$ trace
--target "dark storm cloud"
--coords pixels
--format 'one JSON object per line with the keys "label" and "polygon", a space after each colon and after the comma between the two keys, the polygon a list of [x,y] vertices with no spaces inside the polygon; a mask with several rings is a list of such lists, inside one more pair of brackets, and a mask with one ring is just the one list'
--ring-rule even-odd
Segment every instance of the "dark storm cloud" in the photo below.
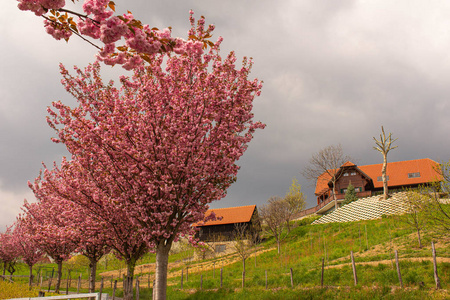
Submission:
{"label": "dark storm cloud", "polygon": [[[257,132],[245,155],[238,162],[241,167],[237,181],[229,190],[226,198],[211,205],[217,207],[256,204],[262,206],[271,195],[283,196],[290,185],[292,177],[297,177],[308,197],[308,207],[314,204],[313,188],[301,175],[301,171],[313,153],[326,146],[339,143],[356,164],[372,164],[381,162],[381,155],[373,149],[373,136],[378,136],[382,125],[397,138],[398,148],[389,154],[390,161],[429,157],[436,160],[448,160],[450,123],[448,119],[450,87],[450,35],[450,4],[419,1],[297,1],[168,1],[115,1],[118,12],[132,11],[139,20],[160,28],[172,26],[174,36],[185,37],[189,27],[188,16],[191,8],[196,16],[205,15],[207,22],[216,24],[214,37],[223,36],[222,52],[235,50],[238,57],[251,56],[255,63],[251,75],[264,81],[263,93],[254,103],[255,118],[267,124],[266,129]],[[43,161],[49,164],[67,154],[63,147],[49,142],[53,133],[45,122],[46,108],[54,100],[73,103],[60,84],[58,65],[62,61],[67,67],[76,64],[82,67],[93,60],[96,50],[75,38],[68,44],[55,41],[45,33],[40,20],[30,13],[18,11],[15,1],[7,1],[0,12],[0,33],[4,47],[0,47],[0,133],[2,138],[0,146],[0,204],[5,208],[0,214],[0,229],[13,221],[24,198],[32,198],[25,182],[36,177]],[[117,68],[103,68],[104,74],[112,78],[124,70]]]}

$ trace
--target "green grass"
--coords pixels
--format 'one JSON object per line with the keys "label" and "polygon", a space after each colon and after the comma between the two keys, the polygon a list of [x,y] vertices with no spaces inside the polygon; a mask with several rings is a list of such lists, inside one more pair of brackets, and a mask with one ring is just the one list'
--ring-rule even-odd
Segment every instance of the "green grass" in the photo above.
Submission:
{"label": "green grass", "polygon": [[[245,289],[242,289],[242,261],[223,267],[223,288],[220,288],[220,263],[216,265],[215,274],[212,269],[196,273],[190,268],[188,281],[184,279],[183,290],[180,290],[180,277],[171,277],[168,281],[168,299],[321,299],[325,298],[356,299],[445,299],[450,297],[446,291],[450,286],[450,263],[441,263],[437,266],[444,292],[434,290],[433,265],[431,261],[411,261],[404,258],[431,257],[430,243],[433,239],[439,246],[436,253],[440,257],[450,257],[450,247],[448,241],[436,239],[432,232],[423,232],[424,248],[419,249],[414,231],[398,221],[396,217],[386,217],[377,220],[335,224],[308,225],[313,219],[298,221],[281,244],[281,255],[277,255],[275,239],[267,235],[260,247],[264,249],[274,249],[257,256],[255,267],[253,254],[246,262],[246,272]],[[121,268],[125,268],[125,264],[110,254],[106,265],[104,259],[98,265],[98,273]],[[393,253],[396,248],[399,252],[404,289],[400,289]],[[179,262],[193,255],[193,249],[170,255],[170,262]],[[353,273],[350,263],[350,251],[353,251],[357,263],[358,285],[354,287]],[[72,271],[72,277],[77,277],[81,273],[84,280],[88,278],[87,265],[80,265]],[[147,288],[147,281],[144,277],[140,294],[142,299],[150,299],[152,290]],[[138,265],[155,262],[155,254],[147,254],[139,261]],[[329,288],[320,288],[321,262],[323,257],[325,262],[324,285]],[[46,270],[47,275],[56,264],[36,265],[35,270]],[[16,274],[28,275],[28,268],[18,263]],[[112,294],[109,279],[105,284],[105,292]],[[64,272],[62,287],[65,291],[67,272]],[[293,271],[294,288],[291,287],[290,267]],[[76,290],[76,280],[73,278],[71,291]],[[200,280],[203,274],[203,289],[200,291]],[[117,291],[116,295],[120,296],[123,292]],[[267,270],[267,291],[265,276]],[[189,265],[181,264],[184,269]],[[369,264],[362,264],[365,262],[376,262]],[[136,273],[141,272],[137,266]],[[382,260],[386,263],[376,263]]]}

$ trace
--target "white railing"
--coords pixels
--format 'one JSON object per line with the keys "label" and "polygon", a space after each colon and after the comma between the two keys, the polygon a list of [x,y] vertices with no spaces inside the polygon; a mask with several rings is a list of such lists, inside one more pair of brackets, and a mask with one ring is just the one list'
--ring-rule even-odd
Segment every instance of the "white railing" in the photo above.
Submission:
{"label": "white railing", "polygon": [[68,299],[89,298],[95,297],[95,300],[100,300],[104,299],[108,300],[108,294],[102,294],[102,298],[100,293],[85,293],[83,294],[73,294],[69,295],[49,296],[40,297],[22,298],[18,298],[8,299],[11,300],[53,300]]}

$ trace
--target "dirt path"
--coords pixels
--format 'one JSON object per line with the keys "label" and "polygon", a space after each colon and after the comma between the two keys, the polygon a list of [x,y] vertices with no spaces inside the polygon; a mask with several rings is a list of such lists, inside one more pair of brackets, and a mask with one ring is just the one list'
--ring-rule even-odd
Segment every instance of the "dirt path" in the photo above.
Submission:
{"label": "dirt path", "polygon": [[[393,263],[394,260],[379,260],[381,261],[360,262],[355,262],[356,265],[372,265],[370,266],[381,264],[389,264]],[[418,262],[425,261],[432,261],[432,257],[414,257],[410,258],[399,258],[399,261],[420,261]],[[341,268],[345,266],[351,266],[351,262],[347,263],[346,263],[335,265],[330,265],[325,267],[325,269],[336,268]],[[444,257],[437,257],[436,259],[437,263],[443,263],[441,262],[450,263],[450,258]]]}

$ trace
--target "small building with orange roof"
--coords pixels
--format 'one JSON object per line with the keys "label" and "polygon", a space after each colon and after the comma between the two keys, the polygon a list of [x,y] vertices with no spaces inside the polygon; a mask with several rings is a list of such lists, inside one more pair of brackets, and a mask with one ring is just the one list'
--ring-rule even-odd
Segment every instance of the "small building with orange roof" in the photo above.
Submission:
{"label": "small building with orange roof", "polygon": [[[338,203],[343,201],[348,186],[350,182],[354,186],[358,197],[368,197],[383,192],[382,172],[382,164],[378,164],[358,166],[349,161],[341,166],[336,174],[337,179],[335,192]],[[429,158],[405,161],[389,162],[387,166],[387,176],[388,188],[391,190],[401,190],[407,188],[414,188],[423,185],[427,185],[431,183],[442,179],[438,171],[439,164]],[[318,208],[316,212],[322,214],[327,212],[334,207],[333,203],[331,176],[324,172],[317,180],[315,192],[317,199]]]}
{"label": "small building with orange roof", "polygon": [[214,220],[209,220],[205,222],[199,222],[193,225],[199,228],[197,236],[200,241],[231,241],[235,238],[234,233],[237,226],[242,226],[243,229],[250,234],[259,236],[261,229],[259,218],[256,205],[251,205],[247,206],[212,209],[208,210],[205,214],[205,219],[207,219],[213,212],[217,218]]}

